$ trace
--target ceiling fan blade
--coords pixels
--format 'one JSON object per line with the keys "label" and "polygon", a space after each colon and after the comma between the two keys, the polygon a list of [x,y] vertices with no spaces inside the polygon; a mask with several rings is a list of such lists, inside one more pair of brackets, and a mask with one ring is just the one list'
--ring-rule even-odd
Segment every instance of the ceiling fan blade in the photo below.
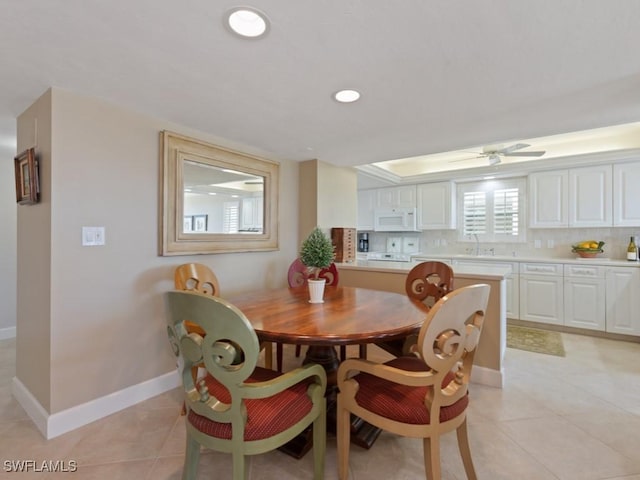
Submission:
{"label": "ceiling fan blade", "polygon": [[529,147],[531,145],[522,143],[519,143],[497,150],[496,153],[503,154],[507,154],[512,152],[516,150],[518,150]]}
{"label": "ceiling fan blade", "polygon": [[538,157],[543,155],[547,152],[545,151],[532,151],[528,152],[519,152],[505,153],[502,155],[512,157],[516,156],[527,157]]}
{"label": "ceiling fan blade", "polygon": [[500,155],[496,154],[493,154],[488,156],[489,164],[491,166],[497,165],[497,164],[501,163],[501,160]]}

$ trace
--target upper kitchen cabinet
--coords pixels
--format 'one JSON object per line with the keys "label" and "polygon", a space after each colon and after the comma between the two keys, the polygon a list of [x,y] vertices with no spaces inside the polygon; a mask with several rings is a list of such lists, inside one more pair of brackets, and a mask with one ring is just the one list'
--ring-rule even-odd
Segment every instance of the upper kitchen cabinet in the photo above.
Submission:
{"label": "upper kitchen cabinet", "polygon": [[419,230],[446,229],[456,229],[456,216],[455,212],[456,198],[456,192],[455,183],[446,181],[426,184],[417,185],[417,207],[418,223],[417,227]]}
{"label": "upper kitchen cabinet", "polygon": [[615,164],[613,168],[613,225],[622,227],[631,226],[640,226],[640,162]]}
{"label": "upper kitchen cabinet", "polygon": [[534,173],[529,175],[529,197],[530,217],[529,224],[530,228],[607,227],[612,226],[612,165],[602,165],[598,166]]}
{"label": "upper kitchen cabinet", "polygon": [[606,165],[596,166],[572,169],[569,170],[569,227],[612,227],[612,165]]}
{"label": "upper kitchen cabinet", "polygon": [[377,195],[376,208],[415,208],[417,204],[416,199],[416,185],[402,185],[404,186],[389,187],[376,189]]}
{"label": "upper kitchen cabinet", "polygon": [[377,190],[373,189],[368,190],[358,190],[357,201],[357,230],[374,230],[374,212],[377,200]]}
{"label": "upper kitchen cabinet", "polygon": [[242,199],[240,221],[240,231],[250,232],[252,231],[257,232],[263,228],[264,210],[264,202],[262,197],[250,197]]}
{"label": "upper kitchen cabinet", "polygon": [[566,228],[568,224],[568,170],[563,170],[559,171],[548,171],[530,174],[528,178],[529,182],[529,224],[531,228],[558,228],[562,227]]}

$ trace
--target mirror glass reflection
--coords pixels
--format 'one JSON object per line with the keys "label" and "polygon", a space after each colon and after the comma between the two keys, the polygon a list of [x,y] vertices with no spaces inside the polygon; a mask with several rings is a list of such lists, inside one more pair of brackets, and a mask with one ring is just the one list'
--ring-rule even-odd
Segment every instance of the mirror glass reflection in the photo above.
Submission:
{"label": "mirror glass reflection", "polygon": [[183,233],[188,234],[210,233],[215,234],[262,234],[264,230],[264,191],[265,177],[230,169],[223,168],[191,160],[185,160],[182,166],[183,180]]}

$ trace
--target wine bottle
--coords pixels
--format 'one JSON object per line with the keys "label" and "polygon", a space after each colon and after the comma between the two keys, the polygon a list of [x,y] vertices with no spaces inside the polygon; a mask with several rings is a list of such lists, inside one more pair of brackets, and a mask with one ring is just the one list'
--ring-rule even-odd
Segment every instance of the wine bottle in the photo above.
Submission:
{"label": "wine bottle", "polygon": [[632,235],[627,249],[627,260],[630,261],[637,261],[638,257],[637,247],[636,246],[635,239]]}

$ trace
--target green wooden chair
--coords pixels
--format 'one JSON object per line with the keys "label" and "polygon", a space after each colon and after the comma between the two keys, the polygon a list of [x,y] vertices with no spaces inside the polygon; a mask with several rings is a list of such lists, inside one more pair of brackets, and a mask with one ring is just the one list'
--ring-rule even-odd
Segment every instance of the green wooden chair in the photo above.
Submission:
{"label": "green wooden chair", "polygon": [[[231,453],[233,458],[233,480],[246,479],[246,456],[263,453],[281,447],[313,424],[314,480],[323,479],[326,442],[326,374],[322,366],[310,364],[284,374],[257,366],[260,349],[257,336],[250,323],[241,311],[221,298],[185,291],[173,291],[166,294],[168,318],[168,335],[175,355],[180,357],[179,368],[185,392],[187,437],[183,479],[196,479],[201,446],[223,452]],[[205,377],[194,381],[191,371],[192,365],[205,364],[207,372]],[[189,333],[184,325],[187,321],[197,324],[206,334]]]}

